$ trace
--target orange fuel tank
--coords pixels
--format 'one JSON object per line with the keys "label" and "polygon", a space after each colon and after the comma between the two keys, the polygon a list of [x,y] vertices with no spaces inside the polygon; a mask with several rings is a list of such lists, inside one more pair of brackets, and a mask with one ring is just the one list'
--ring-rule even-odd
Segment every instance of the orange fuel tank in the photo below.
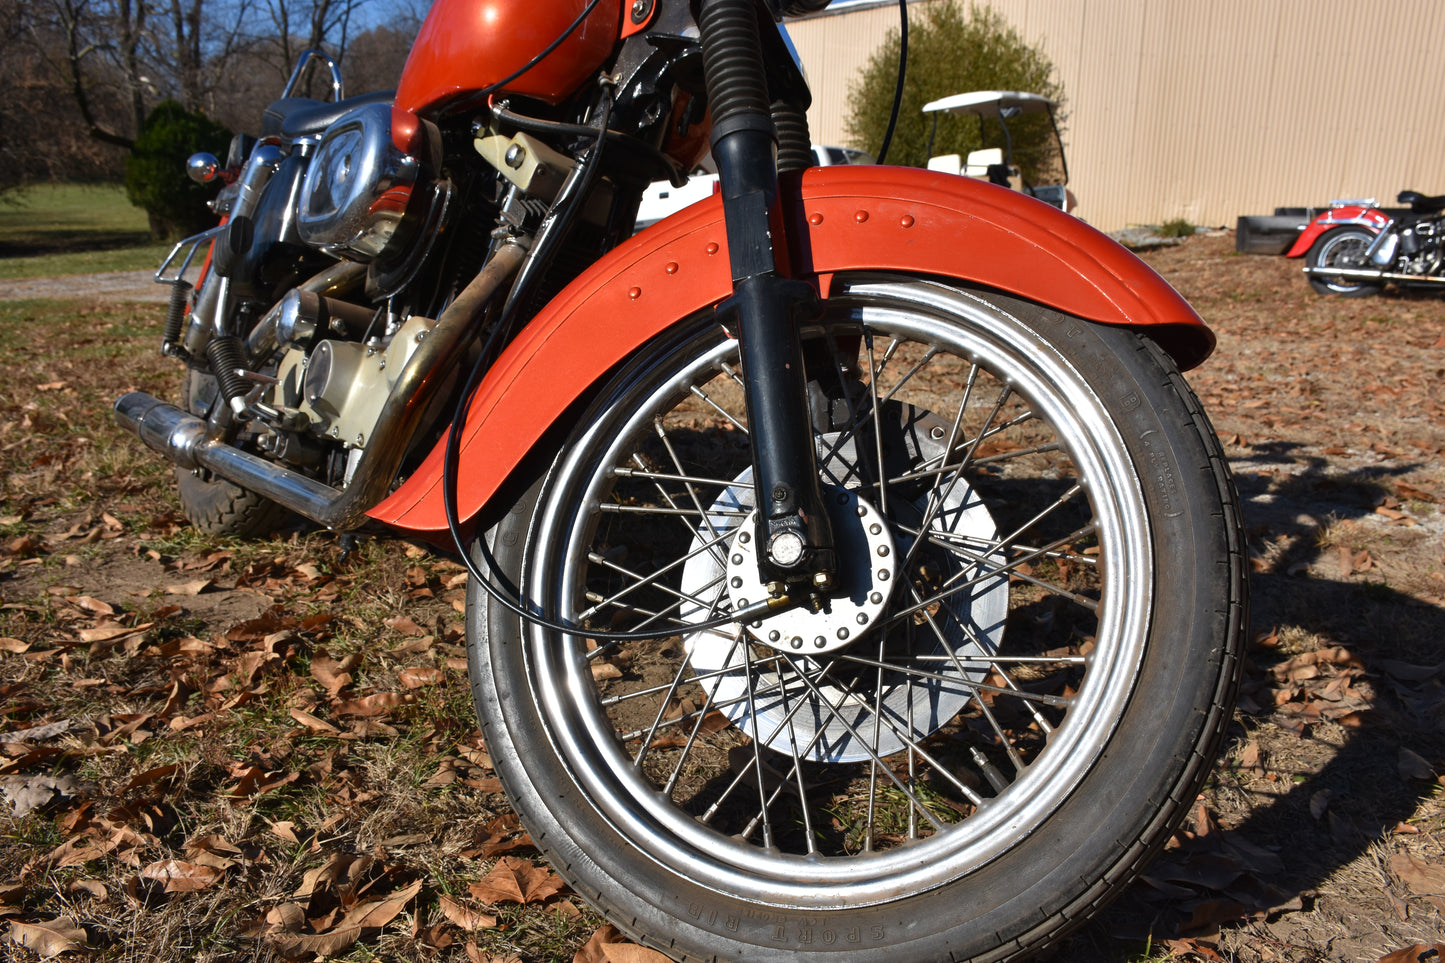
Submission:
{"label": "orange fuel tank", "polygon": [[[586,0],[435,0],[424,22],[401,75],[394,106],[421,116],[434,116],[451,104],[464,100],[517,72],[565,31],[586,7]],[[547,57],[503,89],[554,104],[566,98],[603,64],[621,37],[622,0],[599,0],[584,22]]]}

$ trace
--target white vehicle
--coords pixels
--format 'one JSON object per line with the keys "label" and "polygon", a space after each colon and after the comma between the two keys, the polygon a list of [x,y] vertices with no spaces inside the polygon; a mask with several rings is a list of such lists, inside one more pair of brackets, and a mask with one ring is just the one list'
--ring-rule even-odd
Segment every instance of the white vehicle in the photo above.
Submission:
{"label": "white vehicle", "polygon": [[[711,168],[710,155],[681,188],[665,180],[653,182],[643,194],[636,222],[637,230],[641,230],[681,209],[710,196],[718,190],[718,176]],[[874,164],[876,160],[866,152],[852,148],[834,146],[814,145],[812,151],[815,166],[831,166],[847,164]]]}
{"label": "white vehicle", "polygon": [[[1067,190],[1068,171],[1062,143],[1054,113],[1056,105],[1052,100],[1037,94],[1014,91],[973,91],[949,96],[926,104],[922,111],[933,114],[935,134],[940,114],[977,115],[981,135],[985,119],[996,119],[1003,131],[1005,146],[971,151],[965,160],[958,153],[929,157],[928,169],[978,178],[1028,194],[1066,211],[1070,211],[1076,206],[1072,193]],[[1057,166],[1063,176],[1057,184],[1031,184],[1024,180],[1012,158],[1012,139],[1006,120],[1028,113],[1047,113],[1054,133]]]}

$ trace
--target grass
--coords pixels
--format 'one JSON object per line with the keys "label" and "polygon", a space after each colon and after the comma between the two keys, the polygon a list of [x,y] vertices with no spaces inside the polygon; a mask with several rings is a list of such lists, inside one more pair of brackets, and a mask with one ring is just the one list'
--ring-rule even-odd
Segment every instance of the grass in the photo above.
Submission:
{"label": "grass", "polygon": [[66,185],[35,185],[0,204],[0,280],[154,268],[169,248],[168,244],[152,242],[145,213],[128,202],[120,185]]}

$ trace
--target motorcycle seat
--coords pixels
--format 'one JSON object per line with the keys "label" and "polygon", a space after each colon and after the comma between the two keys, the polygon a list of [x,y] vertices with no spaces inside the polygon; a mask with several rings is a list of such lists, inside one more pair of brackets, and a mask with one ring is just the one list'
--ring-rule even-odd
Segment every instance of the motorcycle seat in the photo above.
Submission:
{"label": "motorcycle seat", "polygon": [[1401,191],[1397,198],[1398,203],[1408,204],[1414,213],[1437,213],[1445,209],[1445,195],[1433,196],[1426,196],[1411,190]]}
{"label": "motorcycle seat", "polygon": [[273,101],[264,109],[262,123],[262,136],[277,136],[290,139],[321,133],[344,114],[356,107],[373,103],[392,103],[395,90],[384,90],[359,95],[336,102],[320,101],[308,98],[290,97]]}

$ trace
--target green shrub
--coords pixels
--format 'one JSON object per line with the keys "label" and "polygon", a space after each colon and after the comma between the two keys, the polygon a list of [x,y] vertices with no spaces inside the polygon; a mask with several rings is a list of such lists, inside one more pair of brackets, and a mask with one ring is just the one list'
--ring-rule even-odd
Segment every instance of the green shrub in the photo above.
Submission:
{"label": "green shrub", "polygon": [[[991,7],[945,0],[912,10],[907,74],[898,122],[887,160],[891,164],[924,167],[931,156],[953,153],[964,155],[982,147],[1004,147],[1002,128],[994,119],[980,125],[978,118],[922,114],[924,104],[946,96],[977,90],[1026,91],[1055,100],[1061,132],[1066,119],[1065,96],[1052,62],[1039,46],[1031,45]],[[900,41],[898,29],[891,30],[850,86],[846,132],[850,145],[872,152],[878,151],[894,102]],[[1029,183],[1051,183],[1061,179],[1053,128],[1045,114],[1028,114],[1009,120],[1013,158]]]}
{"label": "green shrub", "polygon": [[1192,236],[1196,233],[1196,226],[1186,219],[1182,218],[1177,218],[1165,222],[1159,226],[1157,233],[1162,237],[1171,238],[1180,238]]}
{"label": "green shrub", "polygon": [[129,201],[147,212],[152,234],[162,240],[174,239],[196,233],[215,225],[217,219],[205,204],[215,193],[215,185],[199,185],[186,176],[185,160],[196,151],[208,151],[219,156],[225,156],[231,134],[226,128],[198,112],[189,112],[176,101],[166,100],[150,112],[125,164],[125,186]]}

